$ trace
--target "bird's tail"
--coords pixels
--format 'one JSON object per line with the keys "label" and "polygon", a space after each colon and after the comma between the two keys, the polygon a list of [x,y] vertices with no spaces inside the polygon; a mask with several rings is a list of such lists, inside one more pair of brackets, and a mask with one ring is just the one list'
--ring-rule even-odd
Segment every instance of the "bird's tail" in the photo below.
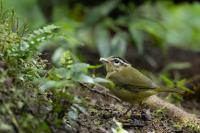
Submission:
{"label": "bird's tail", "polygon": [[160,92],[164,92],[175,93],[181,94],[185,93],[181,90],[177,88],[170,88],[162,87],[158,87],[160,88],[156,88],[155,91]]}

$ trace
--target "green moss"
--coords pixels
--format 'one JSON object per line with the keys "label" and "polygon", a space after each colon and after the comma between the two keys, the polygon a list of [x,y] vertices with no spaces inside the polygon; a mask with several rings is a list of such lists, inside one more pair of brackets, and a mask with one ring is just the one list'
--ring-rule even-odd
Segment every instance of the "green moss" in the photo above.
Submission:
{"label": "green moss", "polygon": [[199,123],[195,123],[195,122],[190,121],[188,122],[176,122],[174,123],[176,124],[172,125],[175,129],[180,130],[185,130],[189,132],[200,132],[200,127]]}
{"label": "green moss", "polygon": [[[25,29],[18,26],[13,12],[0,10],[0,78],[0,122],[2,126],[0,126],[0,132],[5,131],[12,131],[14,128],[18,132],[51,132],[51,126],[56,126],[57,130],[64,124],[63,119],[66,115],[72,104],[74,99],[73,95],[67,92],[67,87],[71,86],[71,84],[75,84],[74,82],[65,78],[61,78],[57,80],[53,77],[51,79],[55,85],[51,86],[52,88],[48,90],[42,91],[40,90],[41,84],[49,80],[47,75],[48,71],[46,68],[46,61],[40,58],[40,52],[38,49],[39,45],[46,40],[52,39],[55,36],[54,31],[59,27],[52,25],[46,26],[29,33],[24,33]],[[56,74],[61,74],[51,68],[51,70]]]}

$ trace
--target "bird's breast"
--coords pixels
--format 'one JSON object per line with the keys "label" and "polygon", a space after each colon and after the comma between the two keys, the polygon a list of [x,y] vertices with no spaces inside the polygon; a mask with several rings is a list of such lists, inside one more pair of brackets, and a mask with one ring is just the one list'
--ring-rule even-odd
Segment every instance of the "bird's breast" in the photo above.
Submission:
{"label": "bird's breast", "polygon": [[135,92],[129,91],[125,89],[121,88],[122,89],[118,88],[114,88],[116,89],[111,90],[113,94],[119,98],[123,101],[133,104],[142,102],[144,100],[150,96],[154,95],[155,93],[156,95],[156,92],[152,90],[145,91]]}

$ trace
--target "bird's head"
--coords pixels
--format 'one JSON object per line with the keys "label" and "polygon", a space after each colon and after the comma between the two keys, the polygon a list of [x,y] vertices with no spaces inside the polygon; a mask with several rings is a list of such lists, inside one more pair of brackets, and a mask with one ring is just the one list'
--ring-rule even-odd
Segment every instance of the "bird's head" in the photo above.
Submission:
{"label": "bird's head", "polygon": [[128,62],[128,61],[125,60],[119,57],[109,56],[111,57],[104,58],[100,58],[100,60],[104,65],[105,63],[106,69],[106,71],[109,72],[118,71],[124,68],[124,67],[131,66]]}

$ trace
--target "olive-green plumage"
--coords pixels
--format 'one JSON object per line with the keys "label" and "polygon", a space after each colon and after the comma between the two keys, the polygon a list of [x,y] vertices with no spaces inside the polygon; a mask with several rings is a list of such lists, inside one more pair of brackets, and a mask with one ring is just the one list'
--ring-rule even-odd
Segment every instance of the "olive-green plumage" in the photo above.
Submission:
{"label": "olive-green plumage", "polygon": [[112,92],[113,93],[122,100],[133,104],[136,103],[140,103],[144,100],[150,96],[154,95],[160,92],[176,92],[175,90],[171,89],[167,89],[159,86],[155,83],[149,78],[133,67],[126,61],[118,57],[111,57],[113,56],[106,58],[100,58],[100,61],[103,62],[106,66],[107,73],[106,78],[109,79],[115,83],[117,87],[113,88],[109,88]]}
{"label": "olive-green plumage", "polygon": [[140,72],[136,69],[131,66],[121,66],[123,67],[118,70],[119,71],[114,72],[106,78],[112,79],[111,80],[117,84],[121,84],[128,85],[135,87],[144,88],[154,88],[158,86],[147,77]]}

